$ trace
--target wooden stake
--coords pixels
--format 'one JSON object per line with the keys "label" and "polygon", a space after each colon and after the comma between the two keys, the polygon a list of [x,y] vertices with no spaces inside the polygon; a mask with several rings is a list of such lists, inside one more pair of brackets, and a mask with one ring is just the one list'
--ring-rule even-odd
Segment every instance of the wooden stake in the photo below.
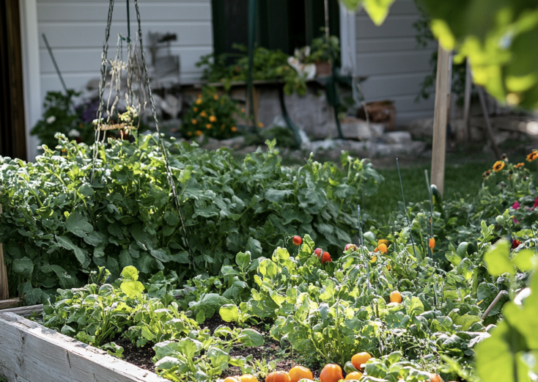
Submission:
{"label": "wooden stake", "polygon": [[443,196],[444,188],[444,180],[445,166],[447,125],[450,95],[451,91],[450,83],[451,65],[451,54],[439,45],[438,54],[435,106],[433,133],[432,163],[431,174],[432,184],[436,185],[439,191]]}
{"label": "wooden stake", "polygon": [[470,113],[471,94],[472,86],[472,74],[468,59],[466,62],[466,79],[465,83],[464,104],[464,111],[463,118],[465,133],[465,140],[466,144],[470,144],[471,138]]}
{"label": "wooden stake", "polygon": [[[9,299],[9,288],[7,276],[7,269],[4,262],[3,250],[2,243],[0,243],[0,300],[5,300]],[[2,207],[0,204],[0,216],[2,213]]]}
{"label": "wooden stake", "polygon": [[484,116],[489,143],[497,159],[501,159],[501,153],[494,139],[494,135],[489,117],[489,113],[485,101],[485,92],[483,88],[479,86],[478,91],[480,100],[483,114]]}

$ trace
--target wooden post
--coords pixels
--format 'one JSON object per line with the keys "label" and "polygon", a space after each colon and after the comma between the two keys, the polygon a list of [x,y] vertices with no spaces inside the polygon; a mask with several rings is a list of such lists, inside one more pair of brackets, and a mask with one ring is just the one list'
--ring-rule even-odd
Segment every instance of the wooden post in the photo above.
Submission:
{"label": "wooden post", "polygon": [[486,130],[488,137],[489,144],[493,151],[497,159],[497,160],[501,159],[501,153],[495,141],[493,132],[491,124],[489,117],[489,113],[485,101],[485,92],[481,85],[478,89],[479,96],[484,117],[486,125]]}
{"label": "wooden post", "polygon": [[439,191],[443,196],[444,188],[444,178],[445,168],[447,125],[449,105],[451,89],[450,83],[451,69],[451,55],[449,51],[445,51],[439,43],[438,54],[435,105],[433,132],[432,162],[431,173],[432,184],[436,185]]}
{"label": "wooden post", "polygon": [[467,58],[466,65],[466,76],[464,98],[464,111],[463,118],[465,133],[465,138],[466,144],[470,144],[471,140],[470,112],[471,95],[472,85],[472,78],[471,67]]}
{"label": "wooden post", "polygon": [[[9,291],[7,275],[7,269],[4,262],[3,250],[2,243],[0,243],[0,300],[5,300],[9,299]],[[0,216],[2,213],[2,207],[0,204]]]}

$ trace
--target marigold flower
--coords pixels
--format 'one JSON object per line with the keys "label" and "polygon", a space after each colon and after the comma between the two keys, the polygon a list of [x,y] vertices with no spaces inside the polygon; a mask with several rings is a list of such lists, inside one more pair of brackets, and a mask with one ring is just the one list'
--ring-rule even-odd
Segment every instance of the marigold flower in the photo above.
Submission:
{"label": "marigold flower", "polygon": [[495,172],[499,172],[505,167],[505,163],[502,161],[498,161],[494,163],[493,169]]}
{"label": "marigold flower", "polygon": [[209,117],[210,122],[216,122],[217,120],[217,118],[216,117],[212,115],[212,116]]}
{"label": "marigold flower", "polygon": [[430,238],[429,241],[428,245],[431,250],[432,250],[436,247],[435,246],[436,243],[434,238]]}
{"label": "marigold flower", "polygon": [[524,163],[519,163],[515,165],[514,164],[514,168],[518,169],[519,168],[524,167]]}
{"label": "marigold flower", "polygon": [[193,108],[194,112],[197,112],[199,110],[197,109],[199,108],[195,107]]}
{"label": "marigold flower", "polygon": [[237,130],[237,129],[234,125],[231,129],[232,132],[236,132]]}
{"label": "marigold flower", "polygon": [[199,137],[200,136],[203,134],[202,131],[198,130],[197,129],[196,133]]}
{"label": "marigold flower", "polygon": [[192,132],[190,131],[186,134],[188,134],[188,136],[192,136]]}
{"label": "marigold flower", "polygon": [[218,100],[218,98],[219,98],[217,94],[214,94],[214,98],[213,96],[214,100]]}
{"label": "marigold flower", "polygon": [[512,248],[514,249],[518,247],[521,243],[522,242],[516,239],[515,238],[512,242]]}
{"label": "marigold flower", "polygon": [[383,244],[388,245],[388,240],[384,239],[380,239],[379,241],[378,239],[378,245]]}
{"label": "marigold flower", "polygon": [[202,99],[200,98],[196,100],[196,104],[198,105],[202,104]]}
{"label": "marigold flower", "polygon": [[261,122],[258,123],[259,128],[263,128],[264,126],[265,125]]}
{"label": "marigold flower", "polygon": [[387,245],[383,243],[382,243],[380,244],[379,244],[377,248],[379,249],[379,251],[386,254],[387,252]]}
{"label": "marigold flower", "polygon": [[211,129],[212,127],[212,125],[210,124],[206,124],[206,129]]}
{"label": "marigold flower", "polygon": [[200,116],[205,117],[207,117],[207,113],[204,111],[203,110],[200,114]]}
{"label": "marigold flower", "polygon": [[195,125],[197,124],[197,120],[196,119],[192,119],[191,122],[194,126]]}
{"label": "marigold flower", "polygon": [[534,150],[529,155],[528,153],[526,160],[529,162],[531,162],[538,158],[538,151]]}

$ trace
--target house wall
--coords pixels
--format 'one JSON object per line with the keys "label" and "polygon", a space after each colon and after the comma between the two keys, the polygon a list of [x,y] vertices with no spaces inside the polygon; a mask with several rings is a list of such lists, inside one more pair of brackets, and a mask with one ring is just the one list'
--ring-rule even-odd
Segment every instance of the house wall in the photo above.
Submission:
{"label": "house wall", "polygon": [[[45,33],[68,88],[82,90],[90,78],[99,78],[101,60],[109,1],[105,0],[37,0],[37,11],[39,40],[41,97],[44,97],[47,91],[63,89],[48,53],[41,34]],[[148,32],[177,33],[178,40],[171,44],[172,54],[180,56],[182,83],[199,79],[202,71],[194,66],[201,56],[212,52],[213,48],[210,0],[152,0],[139,3],[145,44]],[[109,57],[114,57],[119,33],[126,37],[127,30],[125,1],[115,3],[109,42]],[[137,27],[134,0],[131,0],[131,36],[136,35]]]}
{"label": "house wall", "polygon": [[416,41],[417,32],[412,24],[419,19],[419,13],[413,0],[396,0],[392,6],[389,15],[383,24],[379,27],[374,24],[364,10],[357,13],[354,20],[356,41],[355,49],[357,75],[369,77],[361,85],[367,102],[387,99],[395,101],[397,114],[396,125],[402,125],[414,119],[432,117],[434,108],[434,94],[427,100],[415,101],[423,80],[427,74],[431,74],[430,60],[432,51],[438,48],[435,44],[426,48],[419,48]]}

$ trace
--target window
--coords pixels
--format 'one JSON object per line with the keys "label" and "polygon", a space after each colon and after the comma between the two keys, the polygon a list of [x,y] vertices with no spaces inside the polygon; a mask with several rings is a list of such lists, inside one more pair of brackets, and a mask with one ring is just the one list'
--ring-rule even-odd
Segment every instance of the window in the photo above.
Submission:
{"label": "window", "polygon": [[[258,0],[256,31],[256,45],[271,49],[279,49],[292,56],[295,49],[310,44],[312,40],[322,34],[321,28],[325,26],[324,0]],[[238,53],[232,46],[236,44],[247,45],[248,37],[248,0],[212,0],[214,50],[215,54],[230,53]],[[339,36],[340,32],[338,0],[329,0],[329,26],[331,35]]]}

